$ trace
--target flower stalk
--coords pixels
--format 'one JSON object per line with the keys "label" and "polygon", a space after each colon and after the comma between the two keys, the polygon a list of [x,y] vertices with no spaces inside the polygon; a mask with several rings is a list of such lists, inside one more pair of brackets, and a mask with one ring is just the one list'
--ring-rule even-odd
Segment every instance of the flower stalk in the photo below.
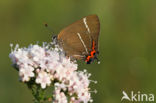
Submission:
{"label": "flower stalk", "polygon": [[28,87],[31,91],[34,98],[34,100],[33,98],[34,103],[43,103],[48,100],[47,99],[45,96],[45,89],[43,89],[39,86],[41,85],[35,84],[35,82],[32,82],[33,80],[30,82],[26,83]]}

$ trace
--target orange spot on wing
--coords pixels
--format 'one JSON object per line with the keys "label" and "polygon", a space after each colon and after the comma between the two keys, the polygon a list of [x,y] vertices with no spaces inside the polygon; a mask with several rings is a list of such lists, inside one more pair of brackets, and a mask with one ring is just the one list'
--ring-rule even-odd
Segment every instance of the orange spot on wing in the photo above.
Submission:
{"label": "orange spot on wing", "polygon": [[95,50],[95,42],[93,40],[92,45],[92,52],[91,50],[89,57],[88,55],[85,61],[87,62],[92,58],[93,58],[96,51]]}

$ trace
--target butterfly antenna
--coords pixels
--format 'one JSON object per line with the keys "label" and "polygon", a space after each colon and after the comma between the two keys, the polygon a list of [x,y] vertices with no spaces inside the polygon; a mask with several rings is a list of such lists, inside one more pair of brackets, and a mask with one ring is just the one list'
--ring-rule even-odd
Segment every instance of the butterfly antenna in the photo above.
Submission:
{"label": "butterfly antenna", "polygon": [[51,27],[48,27],[50,26],[46,23],[44,23],[44,25],[47,29],[49,33],[50,31],[50,34],[54,35],[54,33],[51,29]]}
{"label": "butterfly antenna", "polygon": [[48,27],[50,26],[46,23],[44,23],[44,25],[50,33],[51,35],[52,33],[52,40],[54,44],[57,44],[57,35],[53,33],[55,32],[51,31],[51,27]]}

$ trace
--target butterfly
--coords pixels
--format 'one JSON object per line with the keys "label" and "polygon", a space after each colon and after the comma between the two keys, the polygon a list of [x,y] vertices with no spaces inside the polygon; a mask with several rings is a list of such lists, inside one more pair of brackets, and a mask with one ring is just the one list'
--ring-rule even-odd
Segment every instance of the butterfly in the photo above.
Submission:
{"label": "butterfly", "polygon": [[55,35],[55,39],[57,39],[58,44],[62,47],[65,52],[66,55],[77,60],[83,60],[88,64],[92,63],[95,59],[98,61],[97,55],[99,54],[99,47],[98,43],[100,28],[100,23],[99,19],[97,15],[89,15],[73,23],[61,30],[59,34],[56,37]]}

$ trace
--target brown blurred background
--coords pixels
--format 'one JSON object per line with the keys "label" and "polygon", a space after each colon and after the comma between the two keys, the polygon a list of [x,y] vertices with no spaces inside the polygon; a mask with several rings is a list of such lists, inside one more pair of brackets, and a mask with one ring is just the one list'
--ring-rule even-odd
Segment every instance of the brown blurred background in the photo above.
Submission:
{"label": "brown blurred background", "polygon": [[1,46],[0,53],[0,103],[32,103],[32,97],[31,93],[24,84],[18,82],[18,72],[11,67],[11,62],[8,56],[10,52],[10,43],[16,44],[17,42],[22,47],[27,46],[31,43],[41,42],[45,41],[50,42],[51,40],[52,34],[44,27],[44,23],[48,23],[54,33],[58,34],[61,29],[75,21],[81,18],[90,14],[96,14],[99,16],[101,24],[100,39],[100,52],[99,59],[101,60],[101,64],[99,66],[96,62],[90,65],[87,65],[79,60],[79,69],[86,69],[92,74],[91,79],[98,81],[98,84],[94,84],[91,86],[93,90],[97,89],[98,93],[92,95],[95,103],[121,103],[122,91],[124,90],[129,93],[132,91],[144,93],[152,93],[156,95],[156,27],[156,0],[0,0],[0,48]]}

